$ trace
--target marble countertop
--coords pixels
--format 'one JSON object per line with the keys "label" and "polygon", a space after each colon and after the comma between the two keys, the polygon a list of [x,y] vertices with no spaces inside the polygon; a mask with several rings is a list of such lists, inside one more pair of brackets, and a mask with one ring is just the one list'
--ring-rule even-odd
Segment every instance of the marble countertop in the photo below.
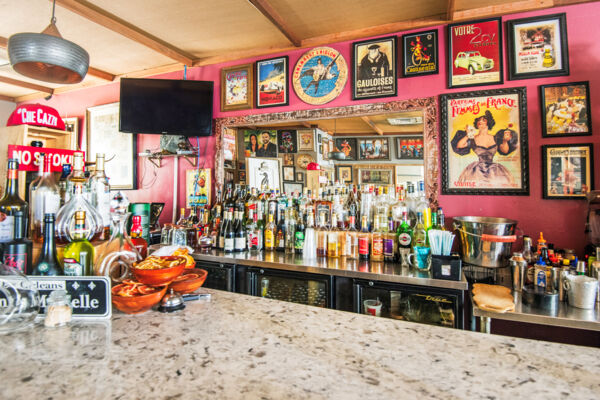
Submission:
{"label": "marble countertop", "polygon": [[0,399],[61,399],[65,398],[120,399],[195,399],[207,398],[248,399],[283,399],[482,398],[598,398],[600,391],[600,349],[559,344],[455,330],[307,306],[232,293],[202,289],[213,296],[210,302],[190,302],[185,310],[175,314],[162,314],[152,311],[136,316],[115,312],[111,321],[100,323],[78,322],[68,327],[52,329],[37,325],[33,330],[0,336]]}

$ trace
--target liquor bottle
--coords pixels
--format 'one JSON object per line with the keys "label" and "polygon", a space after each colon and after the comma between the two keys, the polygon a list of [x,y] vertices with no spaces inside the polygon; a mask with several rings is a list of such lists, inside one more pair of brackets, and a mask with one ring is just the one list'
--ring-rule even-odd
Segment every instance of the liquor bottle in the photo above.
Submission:
{"label": "liquor bottle", "polygon": [[223,218],[222,217],[222,207],[223,207],[221,195],[221,191],[219,190],[218,189],[214,206],[211,209],[211,217],[212,221]]}
{"label": "liquor bottle", "polygon": [[388,219],[388,224],[387,228],[384,233],[383,237],[384,257],[384,261],[388,262],[392,262],[396,260],[397,256],[397,240],[396,233],[394,229],[394,222],[391,216]]}
{"label": "liquor bottle", "polygon": [[44,218],[45,225],[44,230],[44,236],[41,253],[31,274],[34,275],[51,276],[62,275],[62,270],[58,261],[56,251],[56,247],[54,239],[55,233],[54,225],[55,221],[55,214],[46,214]]}
{"label": "liquor bottle", "polygon": [[237,223],[234,234],[234,252],[242,252],[246,250],[246,227],[243,220],[243,204],[241,210],[236,211],[238,223]]}
{"label": "liquor bottle", "polygon": [[349,192],[348,196],[345,203],[345,208],[347,211],[347,215],[346,226],[349,222],[349,219],[352,217],[356,218],[358,214],[359,210],[359,205],[356,199],[355,193],[354,190],[355,186]]}
{"label": "liquor bottle", "polygon": [[279,212],[278,215],[278,221],[275,236],[275,246],[277,251],[281,252],[285,252],[285,239],[286,235],[284,217],[283,213]]}
{"label": "liquor bottle", "polygon": [[305,242],[305,235],[306,227],[304,221],[304,216],[301,210],[298,215],[297,224],[295,228],[294,243],[294,248],[295,254],[303,254],[303,249]]}
{"label": "liquor bottle", "polygon": [[90,202],[91,199],[88,191],[89,187],[86,185],[87,181],[84,170],[84,161],[82,152],[75,152],[73,155],[73,162],[72,169],[70,174],[67,178],[66,186],[67,186],[65,194],[65,204],[69,202],[74,193],[76,183],[81,183],[83,189],[82,193],[87,201]]}
{"label": "liquor bottle", "polygon": [[210,231],[210,226],[206,225],[205,224],[204,229],[202,234],[198,240],[199,247],[201,252],[206,253],[210,251],[213,246],[213,237]]}
{"label": "liquor bottle", "polygon": [[141,223],[142,219],[142,215],[133,215],[132,218],[132,226],[130,231],[130,235],[131,241],[136,249],[144,260],[147,256],[148,244],[146,240],[142,237],[143,233],[143,228]]}
{"label": "liquor bottle", "polygon": [[103,227],[101,240],[107,240],[110,236],[110,227],[111,223],[110,212],[110,187],[108,179],[105,173],[105,156],[101,153],[96,153],[96,160],[95,169],[89,180],[91,203],[101,217]]}
{"label": "liquor bottle", "polygon": [[374,228],[371,234],[371,255],[370,259],[373,261],[384,261],[383,248],[383,232],[380,225],[380,220],[376,218],[374,221]]}
{"label": "liquor bottle", "polygon": [[84,182],[77,180],[74,184],[74,191],[70,199],[64,206],[60,208],[56,216],[56,228],[57,242],[60,244],[65,244],[71,241],[70,232],[74,219],[76,211],[85,211],[86,225],[86,230],[88,233],[87,239],[93,242],[102,236],[104,229],[101,217],[93,206],[89,203],[84,194]]}
{"label": "liquor bottle", "polygon": [[413,231],[409,223],[408,215],[407,211],[404,211],[402,217],[402,221],[400,225],[397,230],[398,247],[400,252],[403,250],[410,252],[413,234]]}
{"label": "liquor bottle", "polygon": [[368,216],[364,214],[361,218],[361,230],[358,234],[359,259],[364,260],[369,260],[371,251],[370,250],[371,245],[370,234],[368,226]]}
{"label": "liquor bottle", "polygon": [[343,255],[350,259],[358,259],[359,255],[358,248],[359,250],[358,241],[358,231],[356,228],[356,220],[354,215],[350,215],[346,230],[344,234],[346,238],[345,241],[345,249],[342,255]]}
{"label": "liquor bottle", "polygon": [[23,224],[23,212],[19,210],[14,212],[14,234],[13,232],[14,239],[9,242],[3,244],[3,251],[2,262],[7,266],[16,268],[24,274],[31,274],[32,270],[32,241],[23,237],[25,230]]}
{"label": "liquor bottle", "polygon": [[[43,173],[44,163],[44,158],[43,160],[44,153],[37,153],[37,157],[34,151],[34,158],[35,156],[34,165],[38,165],[38,169],[37,173],[29,172],[29,171],[25,173],[25,189],[26,187],[25,196],[24,200],[31,205],[30,191],[26,188],[30,188],[34,182],[39,182]],[[30,143],[31,147],[41,148],[44,146],[42,141],[35,140]]]}
{"label": "liquor bottle", "polygon": [[316,233],[314,227],[314,216],[310,212],[307,218],[307,223],[305,231],[304,242],[304,246],[302,250],[303,260],[313,260],[316,256]]}
{"label": "liquor bottle", "polygon": [[337,214],[334,212],[332,215],[331,223],[329,231],[327,233],[327,257],[336,258],[340,257],[340,249],[339,234],[340,232],[337,227]]}
{"label": "liquor bottle", "polygon": [[0,222],[0,242],[8,242],[14,240],[14,213],[20,210],[23,214],[23,237],[28,237],[27,233],[29,210],[28,203],[21,199],[18,194],[18,161],[14,159],[8,159],[7,177],[4,196],[0,200],[0,212],[5,214],[6,218]]}
{"label": "liquor bottle", "polygon": [[294,254],[295,250],[296,230],[297,228],[295,208],[294,208],[292,199],[290,198],[288,201],[288,208],[286,209],[285,228],[285,254]]}
{"label": "liquor bottle", "polygon": [[315,202],[315,212],[319,219],[324,217],[324,221],[323,226],[331,225],[332,203],[327,197],[323,197]]}
{"label": "liquor bottle", "polygon": [[218,245],[218,249],[220,250],[224,250],[225,240],[225,232],[227,228],[228,223],[229,223],[228,219],[228,215],[229,213],[228,209],[224,209],[223,212],[223,219],[219,230]]}
{"label": "liquor bottle", "polygon": [[322,212],[319,216],[319,222],[318,226],[316,230],[316,252],[318,257],[327,257],[328,241],[328,230],[325,223],[326,219],[326,212]]}
{"label": "liquor bottle", "polygon": [[248,228],[248,248],[250,252],[254,254],[260,252],[263,248],[263,232],[260,228],[258,222],[258,216],[251,208],[250,213],[252,214],[252,218],[253,222]]}
{"label": "liquor bottle", "polygon": [[438,228],[436,229],[442,230],[446,230],[445,225],[445,215],[442,208],[440,207],[439,206],[437,212]]}
{"label": "liquor bottle", "polygon": [[60,177],[58,183],[60,198],[60,208],[68,201],[67,198],[68,187],[67,186],[67,179],[71,172],[72,168],[71,164],[62,164],[62,172]]}
{"label": "liquor bottle", "polygon": [[36,242],[41,243],[43,239],[44,217],[45,214],[56,214],[60,207],[60,190],[56,184],[51,169],[52,164],[50,157],[45,157],[44,164],[43,173],[39,181],[34,181],[30,187],[31,213],[31,231],[32,239]]}
{"label": "liquor bottle", "polygon": [[220,214],[219,216],[212,220],[210,233],[211,239],[211,244],[212,248],[218,249],[219,247],[219,228],[221,223],[221,219]]}
{"label": "liquor bottle", "polygon": [[228,220],[227,227],[226,225],[224,236],[224,252],[229,253],[233,252],[235,247],[235,233],[233,223],[231,219],[233,215],[233,207],[229,207],[227,216]]}
{"label": "liquor bottle", "polygon": [[427,245],[426,231],[424,226],[422,214],[421,212],[417,212],[417,222],[413,232],[412,248],[417,247],[426,247]]}
{"label": "liquor bottle", "polygon": [[180,216],[176,223],[176,225],[183,227],[187,225],[187,220],[185,216],[185,208],[181,207],[183,208],[180,208]]}
{"label": "liquor bottle", "polygon": [[275,251],[275,238],[277,230],[277,226],[275,224],[273,220],[273,214],[269,213],[268,216],[268,222],[265,228],[264,233],[264,247],[266,251]]}
{"label": "liquor bottle", "polygon": [[75,214],[75,224],[71,232],[72,241],[65,247],[63,255],[63,267],[64,275],[73,276],[89,276],[94,275],[93,270],[93,265],[95,254],[95,249],[87,239],[87,235],[85,223],[85,211],[77,211]]}

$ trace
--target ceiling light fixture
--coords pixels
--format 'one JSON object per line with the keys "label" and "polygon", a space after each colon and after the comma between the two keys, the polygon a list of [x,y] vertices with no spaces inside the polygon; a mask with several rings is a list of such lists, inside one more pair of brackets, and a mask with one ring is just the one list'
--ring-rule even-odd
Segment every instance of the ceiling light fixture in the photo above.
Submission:
{"label": "ceiling light fixture", "polygon": [[329,159],[333,160],[342,161],[346,159],[345,153],[339,151],[335,145],[335,136],[337,129],[337,119],[335,119],[334,122],[334,129],[333,133],[334,139],[334,148],[329,153]]}
{"label": "ceiling light fixture", "polygon": [[82,48],[76,44],[62,38],[56,26],[55,9],[55,0],[52,7],[52,16],[50,24],[42,33],[18,33],[8,38],[8,52],[11,65],[15,71],[25,76],[42,81],[65,84],[74,84],[82,81],[87,73],[89,65],[89,54]]}

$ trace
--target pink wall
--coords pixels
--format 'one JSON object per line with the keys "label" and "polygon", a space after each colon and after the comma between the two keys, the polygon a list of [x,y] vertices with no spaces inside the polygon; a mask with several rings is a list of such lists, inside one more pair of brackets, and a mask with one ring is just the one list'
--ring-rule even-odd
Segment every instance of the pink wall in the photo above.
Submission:
{"label": "pink wall", "polygon": [[[392,98],[357,101],[351,101],[351,87],[349,82],[340,97],[322,107],[327,107],[434,96],[444,93],[497,88],[526,86],[528,104],[530,196],[440,196],[439,200],[448,216],[466,215],[499,216],[516,219],[523,230],[531,235],[537,236],[539,231],[543,231],[547,239],[561,247],[574,248],[580,253],[585,243],[584,228],[587,207],[585,202],[580,200],[542,200],[541,144],[594,142],[594,150],[597,166],[600,148],[598,136],[555,139],[542,139],[538,85],[590,80],[593,127],[600,127],[600,122],[596,116],[600,101],[600,78],[597,71],[600,55],[600,43],[596,24],[600,17],[600,3],[590,3],[535,12],[510,15],[502,20],[567,12],[570,66],[570,76],[512,81],[507,81],[506,53],[504,59],[505,85],[450,90],[446,88],[445,41],[445,26],[438,26],[440,37],[440,73],[436,75],[399,79],[399,96]],[[140,190],[129,192],[131,201],[162,201],[167,204],[161,222],[170,220],[172,201],[172,160],[166,161],[154,180],[154,168],[148,161],[139,159],[139,178]],[[80,116],[84,122],[86,107],[119,101],[118,83],[81,90],[55,96],[46,103],[58,109],[62,116]],[[289,106],[257,110],[257,109],[224,113],[220,111],[219,96],[220,90],[219,83],[220,69],[225,66],[251,62],[271,56],[242,60],[188,70],[188,79],[215,81],[214,117],[219,117],[318,108],[301,102],[291,89]],[[214,137],[199,139],[202,150],[208,144],[207,157],[201,157],[200,163],[212,167],[214,163]],[[158,136],[140,134],[138,150],[158,147]],[[341,52],[349,65],[351,61],[351,41],[329,45]],[[291,67],[307,49],[287,53]],[[179,183],[185,181],[185,172],[189,167],[185,161],[180,161]],[[182,79],[182,71],[156,76],[163,78]],[[184,185],[179,190],[179,204],[184,203]],[[595,184],[599,189],[600,174],[596,173]]]}

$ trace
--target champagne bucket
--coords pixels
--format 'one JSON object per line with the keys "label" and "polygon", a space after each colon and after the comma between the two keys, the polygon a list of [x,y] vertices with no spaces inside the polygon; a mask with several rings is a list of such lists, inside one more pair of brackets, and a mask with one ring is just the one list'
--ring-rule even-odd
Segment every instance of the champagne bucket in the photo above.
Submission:
{"label": "champagne bucket", "polygon": [[462,258],[463,262],[481,267],[494,268],[503,267],[506,260],[510,257],[512,244],[516,239],[515,233],[517,221],[503,218],[466,216],[453,218],[454,227],[458,232],[460,237]]}
{"label": "champagne bucket", "polygon": [[564,287],[567,292],[568,301],[569,305],[579,308],[586,309],[593,309],[595,306],[596,297],[598,285],[598,280],[593,278],[581,275],[567,275],[564,283]]}

